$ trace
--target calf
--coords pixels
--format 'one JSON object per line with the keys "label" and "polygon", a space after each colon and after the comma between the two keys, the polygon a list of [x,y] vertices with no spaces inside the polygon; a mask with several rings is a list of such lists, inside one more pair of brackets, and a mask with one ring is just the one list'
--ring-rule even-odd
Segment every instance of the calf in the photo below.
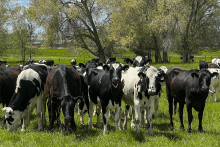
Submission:
{"label": "calf", "polygon": [[206,68],[207,69],[208,67],[208,63],[204,61],[200,60],[199,63],[199,68],[200,70],[204,68]]}
{"label": "calf", "polygon": [[46,91],[44,86],[46,81],[47,73],[42,69],[38,67],[31,67],[28,69],[24,70],[19,74],[17,79],[15,92],[8,106],[9,107],[5,107],[2,109],[5,114],[5,117],[7,121],[7,126],[9,131],[11,131],[16,130],[19,124],[19,122],[23,117],[23,123],[21,131],[25,131],[26,125],[29,120],[30,117],[28,116],[30,111],[32,111],[35,107],[36,105],[37,109],[36,112],[38,119],[38,129],[40,130],[43,128],[42,123],[41,117],[41,113],[42,111],[43,123],[47,122],[45,120],[45,107],[43,103],[43,98],[45,94]]}
{"label": "calf", "polygon": [[[122,74],[122,80],[124,84],[123,91],[124,94],[122,100],[127,104],[134,105],[133,116],[135,120],[136,124],[136,130],[139,134],[140,131],[139,126],[140,120],[143,127],[145,126],[144,121],[144,111],[139,109],[146,109],[147,119],[149,126],[148,130],[149,134],[153,134],[152,129],[152,111],[154,102],[156,101],[155,114],[157,116],[157,112],[159,100],[160,96],[161,86],[160,82],[163,82],[165,75],[165,74],[160,72],[159,70],[154,67],[145,66],[143,67],[138,67],[134,68],[130,67],[126,72]],[[127,129],[127,115],[128,111],[129,110],[125,109],[125,117],[124,128]],[[134,125],[134,120],[131,124],[131,127],[135,126]],[[141,117],[140,114],[140,110],[141,112]]]}
{"label": "calf", "polygon": [[172,116],[173,112],[173,99],[177,102],[179,103],[179,116],[182,130],[183,128],[184,130],[183,117],[183,111],[184,105],[185,103],[187,107],[188,117],[188,133],[191,133],[191,123],[193,118],[192,113],[192,108],[193,108],[197,111],[199,111],[198,118],[199,116],[199,125],[198,129],[199,131],[203,131],[202,124],[203,110],[204,112],[205,102],[209,92],[209,88],[211,81],[211,77],[217,76],[218,74],[219,73],[215,72],[211,74],[207,69],[197,70],[186,70],[179,68],[172,68],[167,71],[167,76],[165,80],[166,84],[166,88],[168,101],[169,105],[170,123],[170,128],[173,129],[173,120]]}
{"label": "calf", "polygon": [[104,65],[104,70],[100,69],[87,69],[88,78],[89,92],[90,99],[89,114],[89,128],[87,129],[91,130],[92,128],[93,105],[94,104],[100,106],[101,106],[102,111],[102,115],[104,127],[103,134],[105,134],[108,132],[107,127],[108,115],[107,113],[108,109],[112,109],[111,110],[115,109],[115,116],[116,130],[120,129],[119,128],[118,125],[120,108],[121,106],[121,100],[123,93],[122,94],[121,74],[122,70],[124,70],[129,67],[127,65],[123,66],[122,66],[120,62],[114,61],[116,62],[113,62],[109,65]]}
{"label": "calf", "polygon": [[70,66],[61,65],[57,67],[53,69],[52,69],[48,75],[46,82],[47,92],[49,96],[48,109],[48,110],[50,117],[50,125],[48,131],[52,131],[53,129],[54,121],[59,118],[59,113],[57,114],[58,116],[56,117],[56,112],[59,112],[60,106],[62,109],[62,111],[65,118],[64,122],[65,126],[66,129],[69,124],[70,124],[70,128],[73,133],[75,133],[76,127],[76,125],[74,119],[74,109],[75,105],[78,100],[82,100],[81,97],[81,80],[79,75],[75,69]]}

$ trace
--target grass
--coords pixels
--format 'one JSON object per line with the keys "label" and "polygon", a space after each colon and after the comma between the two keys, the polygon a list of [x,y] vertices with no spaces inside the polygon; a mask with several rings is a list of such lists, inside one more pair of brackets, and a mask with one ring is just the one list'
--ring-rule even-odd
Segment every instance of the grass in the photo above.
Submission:
{"label": "grass", "polygon": [[[184,108],[184,119],[185,131],[180,130],[180,126],[178,114],[174,116],[174,131],[169,131],[169,122],[168,103],[166,99],[166,91],[164,86],[162,91],[159,107],[159,114],[157,119],[153,119],[153,129],[154,135],[152,136],[148,135],[147,129],[141,127],[141,133],[137,134],[135,129],[130,129],[130,119],[128,122],[128,130],[115,131],[115,125],[114,120],[110,119],[108,122],[109,135],[103,136],[102,129],[96,127],[96,116],[93,117],[93,121],[94,127],[92,131],[88,133],[88,114],[86,114],[84,120],[86,125],[80,125],[79,116],[75,112],[75,118],[77,129],[75,135],[66,133],[54,126],[54,133],[48,133],[46,130],[49,125],[48,115],[46,118],[47,120],[47,124],[44,131],[38,132],[37,129],[37,118],[34,111],[31,117],[31,121],[24,133],[20,132],[20,128],[15,132],[8,132],[5,126],[0,129],[0,146],[74,146],[95,146],[93,147],[102,146],[157,146],[195,146],[220,146],[220,116],[219,114],[220,102],[212,102],[212,98],[209,98],[209,100],[205,107],[203,119],[203,126],[204,132],[202,133],[198,132],[198,113],[193,110],[192,134],[191,135],[187,134],[188,121],[186,108]],[[53,59],[62,58],[60,63],[70,64],[70,60],[78,56],[74,55],[68,55],[66,50],[61,50],[60,52],[57,50],[39,50],[43,53],[41,57],[37,56],[33,59]],[[187,69],[194,69],[198,68],[198,61],[201,59],[196,57],[194,63],[189,63],[181,64],[179,57],[171,56],[171,63],[164,63],[158,64],[152,63],[152,66],[159,67],[164,65],[170,68],[177,66]],[[85,61],[87,61],[93,57],[85,53],[81,58],[86,58]],[[18,60],[9,58],[10,63],[16,63]],[[220,52],[213,52],[212,55],[219,56]],[[51,53],[55,52],[59,52],[59,56],[55,56]],[[81,57],[77,57],[77,61],[79,63],[85,59],[78,60]],[[3,113],[0,111],[0,121],[3,117]],[[64,118],[61,113],[61,120],[63,125]],[[206,60],[211,62],[211,58]],[[60,60],[55,60],[56,64]],[[124,112],[124,102],[122,108]],[[122,121],[123,123],[124,116],[122,116]]]}

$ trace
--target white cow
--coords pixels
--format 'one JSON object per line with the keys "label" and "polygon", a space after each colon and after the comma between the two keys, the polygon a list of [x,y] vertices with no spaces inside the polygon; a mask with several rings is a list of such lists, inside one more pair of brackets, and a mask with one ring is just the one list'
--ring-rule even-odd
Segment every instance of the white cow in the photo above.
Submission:
{"label": "white cow", "polygon": [[[216,72],[218,72],[219,74],[219,75],[212,78],[211,77],[211,82],[210,87],[209,94],[207,98],[208,100],[208,97],[212,95],[212,97],[213,101],[217,102],[218,100],[218,96],[220,87],[220,69],[216,68],[208,68],[208,69],[211,73]],[[215,91],[215,100],[213,96],[213,95],[213,91]]]}
{"label": "white cow", "polygon": [[[160,72],[154,67],[150,66],[145,66],[143,67],[134,67],[136,68],[130,67],[127,71],[122,74],[122,82],[124,83],[123,94],[124,92],[123,98],[122,98],[125,103],[130,105],[134,104],[134,109],[132,110],[134,121],[132,121],[131,123],[131,127],[134,127],[134,122],[136,123],[136,130],[139,134],[140,131],[139,126],[140,121],[143,127],[144,125],[145,127],[144,120],[144,112],[143,110],[146,110],[147,120],[149,124],[149,126],[148,130],[149,134],[153,134],[152,129],[152,111],[155,100],[159,100],[161,87],[160,82],[160,80],[164,80],[164,74],[160,74]],[[125,109],[125,116],[124,129],[127,129],[127,115],[128,111],[129,110]],[[143,109],[142,112],[141,112],[141,108]]]}

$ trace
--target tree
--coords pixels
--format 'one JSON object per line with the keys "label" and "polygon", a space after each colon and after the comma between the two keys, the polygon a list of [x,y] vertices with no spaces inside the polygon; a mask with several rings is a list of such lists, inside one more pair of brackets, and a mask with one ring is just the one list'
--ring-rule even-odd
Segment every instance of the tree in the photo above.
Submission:
{"label": "tree", "polygon": [[30,4],[35,14],[35,20],[39,20],[39,23],[47,29],[50,24],[51,20],[53,20],[53,16],[58,16],[57,21],[58,19],[58,25],[57,27],[60,34],[65,35],[67,39],[72,41],[78,46],[87,50],[92,54],[100,58],[100,62],[105,62],[105,56],[103,44],[100,37],[101,31],[103,27],[108,19],[108,11],[105,10],[100,0],[68,0],[64,1],[60,0],[31,0]]}

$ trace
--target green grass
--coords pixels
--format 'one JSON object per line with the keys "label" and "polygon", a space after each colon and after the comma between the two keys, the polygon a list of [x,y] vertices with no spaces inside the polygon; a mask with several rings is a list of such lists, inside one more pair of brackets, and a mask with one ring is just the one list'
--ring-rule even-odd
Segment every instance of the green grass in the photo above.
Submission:
{"label": "green grass", "polygon": [[[128,122],[128,130],[115,131],[115,125],[114,120],[109,119],[108,124],[109,135],[103,136],[102,129],[96,127],[96,116],[93,117],[93,121],[94,127],[92,131],[88,133],[88,114],[86,114],[84,119],[85,123],[84,126],[80,124],[79,117],[76,111],[75,118],[77,129],[75,135],[66,133],[61,130],[58,130],[56,125],[53,127],[55,128],[54,133],[49,133],[46,131],[49,125],[48,115],[47,118],[47,124],[44,131],[38,132],[37,129],[37,118],[34,111],[31,117],[31,121],[24,133],[20,132],[21,127],[15,132],[8,132],[5,126],[0,129],[0,146],[48,146],[95,146],[93,147],[102,146],[150,146],[180,146],[220,146],[220,116],[219,114],[220,102],[212,102],[212,98],[209,98],[209,100],[205,107],[203,119],[203,126],[204,132],[202,133],[198,132],[198,113],[193,110],[192,134],[191,135],[187,134],[188,121],[186,108],[184,108],[184,119],[185,131],[180,130],[179,117],[177,113],[174,117],[174,131],[169,131],[169,120],[168,103],[166,97],[166,90],[163,86],[163,91],[161,95],[158,118],[152,120],[153,124],[153,129],[154,135],[152,136],[148,135],[147,129],[141,128],[141,134],[136,133],[136,129],[130,129],[130,119]],[[179,57],[171,56],[171,63],[164,63],[158,64],[152,63],[152,66],[159,67],[164,65],[170,68],[177,66],[187,69],[197,69],[200,58],[196,58],[195,63],[186,63],[184,64],[180,63]],[[70,64],[70,59],[77,57],[77,55],[71,55],[69,58],[64,49],[60,51],[57,57],[53,56],[51,50],[42,50],[43,54],[41,57],[37,56],[33,59],[56,59],[62,56],[61,63]],[[81,58],[85,57],[87,61],[93,57],[88,55],[85,53]],[[9,58],[11,62],[8,63],[15,63],[16,59]],[[0,111],[0,121],[3,117],[3,113]],[[62,114],[61,115],[62,126],[64,118]],[[212,54],[218,56],[218,52]],[[122,108],[124,112],[124,102]],[[122,116],[122,123],[124,119],[124,116]],[[81,59],[78,63],[85,60]],[[59,58],[55,63],[59,62]]]}

